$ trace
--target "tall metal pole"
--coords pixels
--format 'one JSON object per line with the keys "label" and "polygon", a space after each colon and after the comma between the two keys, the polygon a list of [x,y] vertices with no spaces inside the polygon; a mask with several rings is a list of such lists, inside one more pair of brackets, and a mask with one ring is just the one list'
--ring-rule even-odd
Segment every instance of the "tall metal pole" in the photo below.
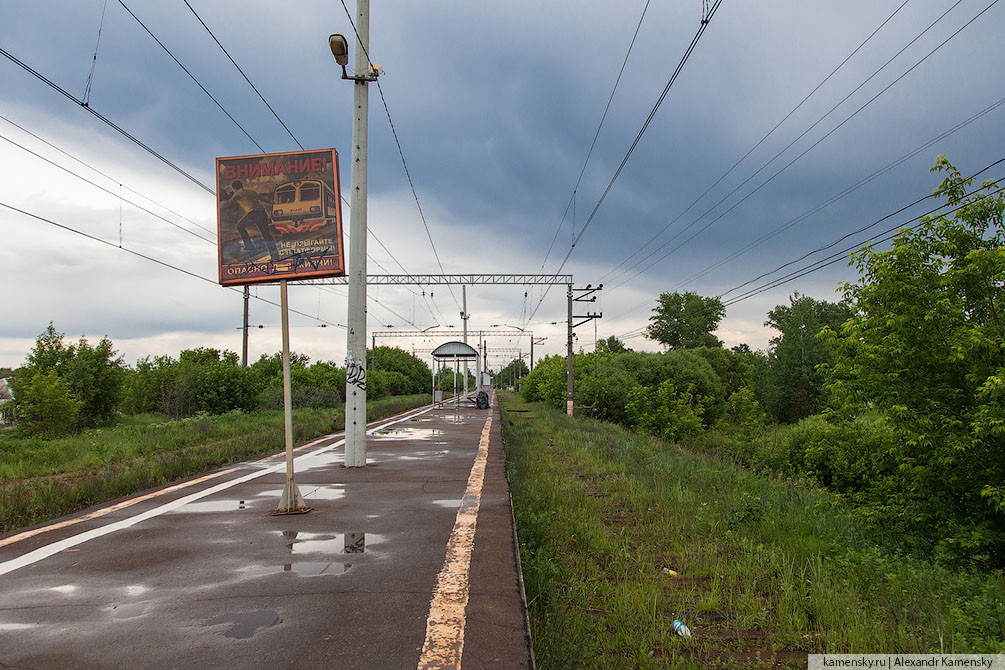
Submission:
{"label": "tall metal pole", "polygon": [[572,284],[568,284],[567,289],[568,315],[567,328],[567,415],[572,417],[573,413],[573,297]]}
{"label": "tall metal pole", "polygon": [[534,356],[534,337],[531,333],[530,342],[530,363],[529,370],[533,372]]}
{"label": "tall metal pole", "polygon": [[242,360],[242,367],[247,367],[248,353],[249,321],[249,310],[250,288],[246,284],[243,288],[243,315]]}
{"label": "tall metal pole", "polygon": [[[345,436],[345,467],[364,467],[366,463],[366,372],[365,349],[366,320],[367,164],[368,112],[368,81],[357,78],[354,82],[354,112],[352,128],[351,202],[350,243],[348,282],[347,380],[346,389]],[[369,38],[369,0],[357,0],[356,25],[357,39],[354,66],[356,73],[368,73],[370,69],[368,60]]]}
{"label": "tall metal pole", "polygon": [[[463,341],[466,345],[468,341],[468,315],[466,307],[466,286],[462,284],[462,312],[461,316],[463,321]],[[468,388],[468,362],[465,358],[464,365],[464,381],[463,385],[464,397],[467,398]]]}
{"label": "tall metal pole", "polygon": [[285,514],[308,511],[294,478],[291,385],[288,308],[287,293],[287,280],[280,280],[281,303],[282,352],[285,437],[286,481],[277,512]]}

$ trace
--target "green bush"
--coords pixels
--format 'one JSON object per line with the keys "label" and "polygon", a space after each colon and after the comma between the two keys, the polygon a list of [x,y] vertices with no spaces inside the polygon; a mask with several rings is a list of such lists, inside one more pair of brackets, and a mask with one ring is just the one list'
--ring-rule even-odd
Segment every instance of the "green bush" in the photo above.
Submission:
{"label": "green bush", "polygon": [[54,369],[46,372],[35,371],[27,381],[15,383],[14,417],[22,434],[55,437],[72,432],[75,426],[82,403],[64,386]]}

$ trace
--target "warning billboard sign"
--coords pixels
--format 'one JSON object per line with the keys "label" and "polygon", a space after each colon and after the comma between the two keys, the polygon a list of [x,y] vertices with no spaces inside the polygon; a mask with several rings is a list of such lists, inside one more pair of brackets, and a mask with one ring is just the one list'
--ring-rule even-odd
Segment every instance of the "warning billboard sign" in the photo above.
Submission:
{"label": "warning billboard sign", "polygon": [[218,211],[219,282],[223,285],[236,285],[345,275],[345,268],[337,152],[333,149],[220,158],[216,159]]}

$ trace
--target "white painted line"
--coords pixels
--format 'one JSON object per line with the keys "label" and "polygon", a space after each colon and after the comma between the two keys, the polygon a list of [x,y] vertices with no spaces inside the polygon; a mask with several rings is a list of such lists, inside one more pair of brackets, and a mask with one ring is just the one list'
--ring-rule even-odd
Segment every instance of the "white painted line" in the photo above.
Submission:
{"label": "white painted line", "polygon": [[427,619],[426,637],[417,668],[421,670],[459,670],[461,666],[466,621],[465,612],[469,597],[469,574],[486,465],[492,418],[490,414],[484,425],[475,460],[470,473],[468,483],[447,545],[445,561],[437,579]]}
{"label": "white painted line", "polygon": [[[281,462],[205,489],[164,504],[137,515],[54,542],[12,559],[0,563],[0,576],[47,558],[66,549],[71,548],[88,541],[132,526],[143,521],[156,517],[203,498],[225,490],[242,483],[285,469],[285,462]],[[336,448],[344,443],[344,439],[298,457],[298,459],[311,458]],[[368,430],[370,433],[429,411],[431,407],[418,412],[395,419]]]}

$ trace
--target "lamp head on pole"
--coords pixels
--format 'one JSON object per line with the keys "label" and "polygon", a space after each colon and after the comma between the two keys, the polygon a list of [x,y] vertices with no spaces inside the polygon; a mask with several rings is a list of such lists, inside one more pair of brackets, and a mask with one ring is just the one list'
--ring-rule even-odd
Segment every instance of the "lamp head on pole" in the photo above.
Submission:
{"label": "lamp head on pole", "polygon": [[329,43],[331,51],[335,59],[337,64],[341,65],[343,68],[348,65],[348,44],[346,38],[340,34],[332,34],[329,38]]}

